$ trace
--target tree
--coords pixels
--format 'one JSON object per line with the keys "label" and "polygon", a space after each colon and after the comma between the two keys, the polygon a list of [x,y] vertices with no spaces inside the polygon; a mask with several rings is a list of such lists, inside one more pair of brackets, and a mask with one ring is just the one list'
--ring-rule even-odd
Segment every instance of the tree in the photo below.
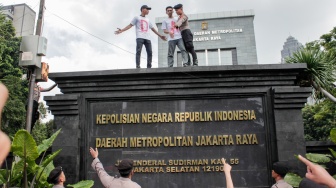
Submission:
{"label": "tree", "polygon": [[321,39],[320,44],[325,50],[330,51],[336,52],[336,27],[334,27],[330,32],[321,36],[320,39]]}
{"label": "tree", "polygon": [[319,99],[325,97],[336,103],[336,99],[335,95],[330,94],[335,91],[335,87],[334,82],[336,82],[336,26],[330,32],[321,36],[320,39],[306,44],[305,48],[304,48],[298,52],[293,54],[293,57],[288,58],[286,61],[288,63],[307,63],[307,69],[299,76],[298,83],[301,86],[312,86],[314,89],[313,95],[315,99]]}
{"label": "tree", "polygon": [[22,77],[24,70],[18,66],[19,56],[20,38],[15,37],[15,30],[10,20],[6,20],[4,15],[0,13],[0,81],[8,87],[9,93],[9,98],[3,112],[0,128],[9,134],[13,136],[15,132],[23,127],[25,123],[26,117],[26,113],[25,104],[27,99],[28,93],[28,81],[22,79]]}
{"label": "tree", "polygon": [[39,120],[38,120],[35,125],[32,131],[32,135],[34,138],[37,144],[39,144],[45,139],[50,137],[53,133],[53,120],[47,121],[49,122],[44,123]]}
{"label": "tree", "polygon": [[306,105],[303,109],[302,111],[303,115],[305,138],[306,141],[324,141],[329,140],[329,133],[331,129],[336,128],[336,106],[332,101],[328,100],[324,100],[324,101],[317,103],[313,105]]}
{"label": "tree", "polygon": [[332,51],[327,51],[314,48],[305,47],[299,51],[293,54],[294,55],[286,60],[287,63],[307,63],[307,69],[298,76],[298,85],[305,87],[312,86],[314,90],[314,98],[319,98],[320,94],[322,93],[324,97],[325,97],[336,103],[336,97],[331,94],[332,91],[335,90],[334,83],[336,80],[336,74],[335,76],[336,68],[336,54]]}

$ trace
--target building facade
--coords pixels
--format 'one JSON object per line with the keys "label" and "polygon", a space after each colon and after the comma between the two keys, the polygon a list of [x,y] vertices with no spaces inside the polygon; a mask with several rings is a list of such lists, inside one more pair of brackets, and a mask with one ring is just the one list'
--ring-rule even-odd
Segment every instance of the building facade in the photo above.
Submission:
{"label": "building facade", "polygon": [[[194,37],[194,45],[198,58],[199,66],[237,65],[250,64],[257,64],[257,54],[253,20],[254,20],[254,10],[242,10],[240,11],[232,11],[197,14],[190,14],[186,13],[189,19],[189,25]],[[158,67],[167,67],[168,42],[160,40],[158,42]],[[174,56],[174,66],[182,67],[182,59],[181,54],[177,49]],[[156,20],[156,24],[159,30],[161,30],[162,22],[168,17],[158,17]]]}
{"label": "building facade", "polygon": [[289,36],[283,46],[283,50],[281,50],[281,63],[284,64],[286,59],[287,58],[292,56],[294,52],[296,52],[300,50],[303,46],[298,40],[291,36]]}
{"label": "building facade", "polygon": [[5,14],[7,19],[12,20],[14,26],[16,31],[16,35],[17,37],[22,36],[32,35],[34,34],[35,22],[36,14],[34,10],[30,8],[27,4],[15,4],[17,5],[13,5],[3,6],[1,10],[2,13]]}

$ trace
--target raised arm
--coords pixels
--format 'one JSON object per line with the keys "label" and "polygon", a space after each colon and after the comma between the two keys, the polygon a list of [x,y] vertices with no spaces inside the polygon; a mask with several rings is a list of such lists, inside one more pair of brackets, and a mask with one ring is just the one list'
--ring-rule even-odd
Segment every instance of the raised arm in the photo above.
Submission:
{"label": "raised arm", "polygon": [[50,91],[57,86],[56,82],[55,84],[51,86],[48,88],[41,88],[40,92],[41,91],[42,92],[46,92]]}
{"label": "raised arm", "polygon": [[116,36],[117,35],[120,34],[125,31],[126,31],[132,27],[134,25],[130,24],[128,25],[124,28],[123,29],[117,28],[119,30],[115,31]]}
{"label": "raised arm", "polygon": [[166,41],[167,40],[166,36],[161,35],[160,33],[155,30],[155,28],[151,28],[151,30],[163,40]]}
{"label": "raised arm", "polygon": [[230,172],[232,168],[229,164],[226,163],[224,158],[221,159],[223,164],[224,172],[226,179],[227,188],[234,188],[233,183],[231,176],[231,173]]}
{"label": "raised arm", "polygon": [[97,148],[94,149],[90,147],[90,153],[93,159],[94,159],[91,165],[92,167],[97,173],[99,177],[101,182],[104,186],[105,187],[109,187],[109,185],[114,178],[109,175],[104,169],[102,164],[98,158],[98,152]]}

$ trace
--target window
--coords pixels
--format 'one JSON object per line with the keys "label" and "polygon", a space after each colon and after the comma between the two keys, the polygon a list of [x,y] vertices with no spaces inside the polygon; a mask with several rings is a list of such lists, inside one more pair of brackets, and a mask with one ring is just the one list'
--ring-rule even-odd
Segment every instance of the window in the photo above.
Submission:
{"label": "window", "polygon": [[214,50],[209,50],[207,51],[208,59],[208,66],[217,66],[221,65],[219,63],[219,58],[218,49]]}
{"label": "window", "polygon": [[[198,60],[198,65],[201,66],[211,66],[230,65],[237,64],[236,51],[236,49],[209,49],[207,50],[197,50],[196,52]],[[177,55],[178,66],[182,66],[182,61],[181,52],[179,51],[178,50]],[[188,53],[190,58],[192,59],[192,55]]]}
{"label": "window", "polygon": [[232,52],[231,50],[227,50],[221,49],[220,51],[221,65],[233,65]]}

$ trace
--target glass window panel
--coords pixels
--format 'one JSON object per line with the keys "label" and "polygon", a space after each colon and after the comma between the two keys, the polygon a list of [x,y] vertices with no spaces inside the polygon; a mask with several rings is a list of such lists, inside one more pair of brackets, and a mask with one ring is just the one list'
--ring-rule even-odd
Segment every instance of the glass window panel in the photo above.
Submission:
{"label": "glass window panel", "polygon": [[[206,66],[205,51],[198,51],[196,52],[198,60],[198,65],[201,66]],[[191,54],[189,54],[191,59],[192,59],[192,58]]]}
{"label": "glass window panel", "polygon": [[232,58],[232,54],[231,50],[221,50],[221,55],[220,53],[221,59],[221,65],[233,65]]}
{"label": "glass window panel", "polygon": [[219,64],[218,50],[215,51],[211,50],[212,51],[208,51],[208,66],[218,66]]}

